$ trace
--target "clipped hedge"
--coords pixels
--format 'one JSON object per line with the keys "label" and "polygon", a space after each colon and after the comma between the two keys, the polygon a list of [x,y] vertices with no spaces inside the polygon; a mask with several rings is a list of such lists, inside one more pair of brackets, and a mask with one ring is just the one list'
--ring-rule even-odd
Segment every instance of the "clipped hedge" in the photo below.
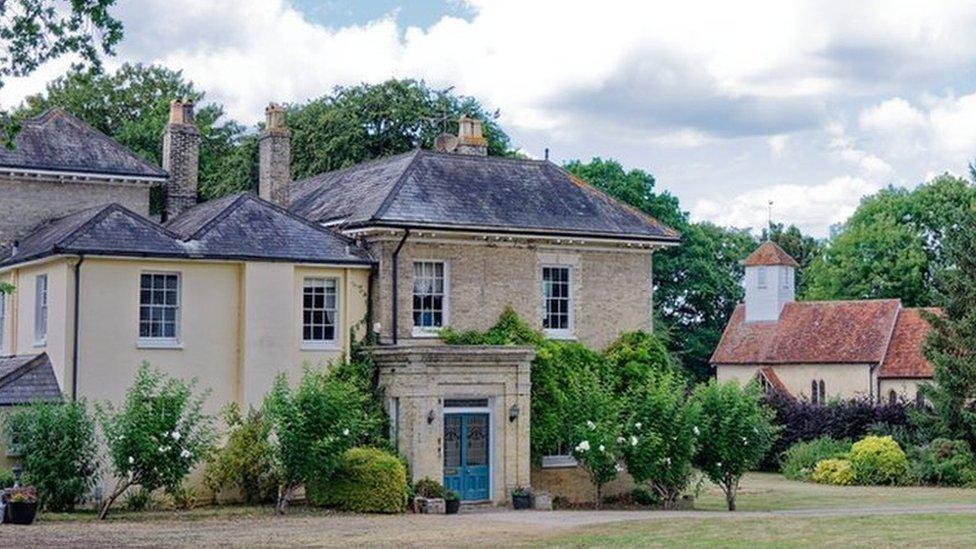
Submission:
{"label": "clipped hedge", "polygon": [[331,480],[311,482],[306,488],[308,500],[312,505],[334,507],[351,512],[372,513],[400,513],[406,510],[408,487],[405,467],[397,457],[380,449],[365,447],[356,447],[348,450],[343,454],[335,474]]}
{"label": "clipped hedge", "polygon": [[810,477],[812,481],[820,484],[843,485],[843,486],[855,484],[855,472],[850,461],[845,459],[826,459],[818,462],[815,467]]}
{"label": "clipped hedge", "polygon": [[852,445],[849,457],[852,466],[858,483],[868,485],[897,484],[903,480],[908,468],[907,456],[898,444],[891,436],[868,436]]}

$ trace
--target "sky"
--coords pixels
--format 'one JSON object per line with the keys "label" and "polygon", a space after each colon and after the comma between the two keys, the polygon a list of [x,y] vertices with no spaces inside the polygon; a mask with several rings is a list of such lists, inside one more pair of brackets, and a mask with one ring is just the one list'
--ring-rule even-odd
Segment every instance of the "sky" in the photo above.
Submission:
{"label": "sky", "polygon": [[[675,194],[694,219],[754,229],[765,225],[771,200],[773,218],[820,237],[852,213],[861,197],[889,185],[912,187],[944,172],[966,176],[976,148],[976,2],[878,1],[671,2],[482,0],[360,1],[268,0],[120,0],[114,11],[125,24],[125,37],[108,68],[127,62],[159,63],[181,71],[239,122],[256,123],[268,102],[302,102],[328,93],[334,86],[412,77],[474,97],[500,114],[500,123],[523,153],[540,158],[548,147],[552,161],[609,156],[655,175],[659,189]],[[11,81],[0,91],[0,104],[10,107],[67,69],[68,58],[49,63],[27,78]]]}

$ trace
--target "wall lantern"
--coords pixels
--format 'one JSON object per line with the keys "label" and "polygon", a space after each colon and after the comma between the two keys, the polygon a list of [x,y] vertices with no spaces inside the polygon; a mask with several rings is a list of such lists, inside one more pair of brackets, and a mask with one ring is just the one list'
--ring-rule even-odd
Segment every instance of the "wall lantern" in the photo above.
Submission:
{"label": "wall lantern", "polygon": [[434,409],[430,410],[427,416],[427,422],[428,424],[432,424],[436,418],[436,415]]}
{"label": "wall lantern", "polygon": [[509,411],[509,422],[513,422],[518,419],[520,411],[518,404],[517,403],[512,405]]}

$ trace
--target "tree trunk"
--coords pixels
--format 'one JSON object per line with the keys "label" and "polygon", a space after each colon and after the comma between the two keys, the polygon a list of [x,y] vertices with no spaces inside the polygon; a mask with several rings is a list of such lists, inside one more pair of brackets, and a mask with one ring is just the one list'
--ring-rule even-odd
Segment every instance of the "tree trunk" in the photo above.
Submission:
{"label": "tree trunk", "polygon": [[738,484],[737,479],[732,479],[730,478],[725,481],[723,488],[725,492],[729,512],[730,511],[736,511],[736,505],[735,501]]}
{"label": "tree trunk", "polygon": [[279,487],[278,494],[278,499],[276,505],[276,513],[280,515],[285,514],[286,509],[292,493],[293,487]]}
{"label": "tree trunk", "polygon": [[596,497],[595,508],[598,510],[602,508],[602,484],[596,484]]}
{"label": "tree trunk", "polygon": [[116,488],[106,501],[103,504],[99,514],[99,520],[104,520],[107,516],[109,510],[116,500],[123,493],[133,484],[132,481],[127,481],[116,486]]}

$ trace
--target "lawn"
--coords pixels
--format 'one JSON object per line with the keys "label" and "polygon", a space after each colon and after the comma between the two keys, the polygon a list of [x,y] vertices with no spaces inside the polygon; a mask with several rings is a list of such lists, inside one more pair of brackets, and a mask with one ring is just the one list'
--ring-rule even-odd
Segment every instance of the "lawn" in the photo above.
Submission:
{"label": "lawn", "polygon": [[271,507],[236,506],[204,507],[182,512],[163,511],[113,514],[108,521],[97,521],[92,513],[45,514],[34,527],[0,526],[0,540],[13,532],[24,546],[287,546],[489,546],[574,547],[607,546],[706,546],[710,547],[847,545],[852,546],[973,546],[976,542],[976,490],[905,487],[830,487],[789,481],[772,474],[749,474],[744,480],[739,502],[740,512],[725,512],[721,492],[710,488],[703,490],[695,512],[623,511],[516,512],[492,509],[452,517],[419,515],[352,515],[294,506],[286,517],[275,516]]}
{"label": "lawn", "polygon": [[[790,481],[778,474],[770,473],[750,473],[744,478],[737,500],[737,508],[741,511],[762,511],[846,507],[892,507],[934,504],[976,504],[976,490],[965,489],[922,487],[853,486],[845,487]],[[695,507],[704,510],[724,510],[726,505],[723,493],[715,485],[705,484]]]}

